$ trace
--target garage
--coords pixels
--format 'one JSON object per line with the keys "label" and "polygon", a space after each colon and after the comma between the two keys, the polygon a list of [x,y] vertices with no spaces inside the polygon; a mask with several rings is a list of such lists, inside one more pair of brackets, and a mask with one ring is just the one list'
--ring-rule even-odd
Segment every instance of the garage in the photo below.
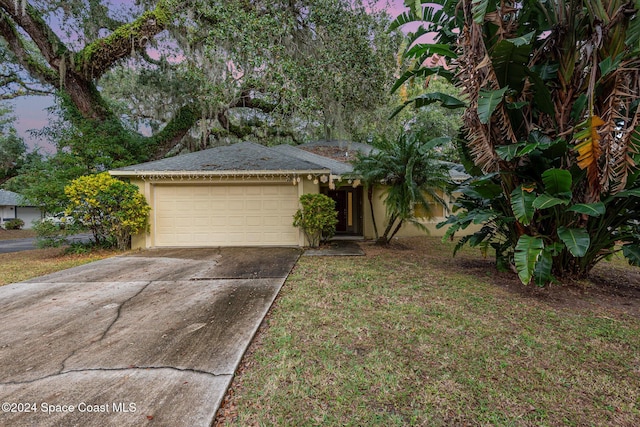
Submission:
{"label": "garage", "polygon": [[249,185],[245,184],[223,185],[208,184],[210,185],[155,185],[153,190],[154,194],[153,219],[155,242],[154,246],[161,247],[179,246],[183,247],[206,246],[268,246],[299,245],[299,231],[292,226],[293,216],[298,207],[298,187],[293,185],[263,184]]}
{"label": "garage", "polygon": [[293,225],[293,217],[299,206],[299,197],[306,193],[319,193],[319,182],[326,182],[331,174],[331,169],[251,142],[241,142],[230,146],[223,146],[140,164],[133,165],[110,171],[111,175],[129,181],[137,186],[151,207],[148,232],[132,236],[132,248],[175,247],[266,246],[300,246],[305,244],[305,235]]}

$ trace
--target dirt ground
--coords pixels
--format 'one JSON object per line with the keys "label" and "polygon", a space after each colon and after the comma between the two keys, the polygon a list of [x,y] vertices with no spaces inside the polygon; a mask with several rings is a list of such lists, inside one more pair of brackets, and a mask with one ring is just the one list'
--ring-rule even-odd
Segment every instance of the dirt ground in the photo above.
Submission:
{"label": "dirt ground", "polygon": [[411,238],[398,239],[385,248],[366,242],[361,245],[368,256],[386,252],[390,256],[399,256],[403,259],[413,262],[427,264],[432,268],[474,276],[485,279],[490,275],[493,284],[518,294],[540,299],[554,306],[582,308],[598,306],[604,311],[610,309],[617,312],[622,312],[640,317],[640,268],[631,266],[621,259],[611,262],[604,261],[595,266],[587,280],[573,281],[569,280],[542,288],[531,285],[525,287],[513,272],[499,272],[495,266],[494,254],[490,252],[484,258],[478,249],[464,248],[453,258],[452,253],[455,242],[443,244],[438,238],[415,237]]}

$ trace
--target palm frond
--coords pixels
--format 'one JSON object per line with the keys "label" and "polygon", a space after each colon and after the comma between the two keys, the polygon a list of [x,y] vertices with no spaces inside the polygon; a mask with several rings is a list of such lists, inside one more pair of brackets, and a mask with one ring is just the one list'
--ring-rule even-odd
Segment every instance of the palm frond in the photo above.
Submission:
{"label": "palm frond", "polygon": [[410,12],[405,12],[397,16],[391,23],[389,27],[389,31],[393,31],[398,29],[405,25],[413,22],[420,21],[420,17],[416,13],[409,11]]}
{"label": "palm frond", "polygon": [[409,105],[413,104],[415,108],[420,108],[435,103],[439,103],[439,105],[445,108],[452,109],[462,108],[466,106],[466,104],[460,100],[452,96],[439,92],[433,92],[424,94],[418,96],[405,102],[394,110],[390,118],[390,119],[394,117]]}
{"label": "palm frond", "polygon": [[434,75],[439,75],[443,76],[449,81],[453,76],[451,72],[443,67],[422,67],[415,69],[411,69],[402,74],[396,81],[391,89],[391,93],[395,92],[399,88],[409,80],[418,77],[426,77]]}

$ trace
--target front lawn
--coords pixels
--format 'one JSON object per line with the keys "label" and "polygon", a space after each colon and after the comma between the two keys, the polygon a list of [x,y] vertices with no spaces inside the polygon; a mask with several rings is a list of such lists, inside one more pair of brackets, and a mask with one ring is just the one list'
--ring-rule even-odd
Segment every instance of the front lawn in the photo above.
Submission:
{"label": "front lawn", "polygon": [[438,238],[405,238],[387,250],[364,244],[367,257],[302,257],[298,263],[244,359],[217,418],[218,425],[427,426],[498,425],[640,426],[640,269],[627,267],[621,261],[599,267],[594,274],[595,280],[542,290],[521,285],[515,275],[495,272],[490,260],[469,249],[451,259],[452,244],[441,244]]}
{"label": "front lawn", "polygon": [[94,251],[84,254],[65,254],[65,248],[48,248],[10,253],[0,254],[0,286],[26,280],[46,274],[55,272],[119,254],[122,252],[104,250]]}

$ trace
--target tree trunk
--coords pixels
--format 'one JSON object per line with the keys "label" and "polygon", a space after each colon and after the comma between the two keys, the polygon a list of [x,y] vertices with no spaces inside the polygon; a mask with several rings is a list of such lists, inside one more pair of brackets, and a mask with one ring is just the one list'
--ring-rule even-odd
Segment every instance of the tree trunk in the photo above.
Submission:
{"label": "tree trunk", "polygon": [[391,215],[387,226],[382,236],[377,239],[376,244],[380,245],[384,245],[388,244],[390,239],[388,236],[392,229],[397,219],[397,215]]}
{"label": "tree trunk", "polygon": [[[150,40],[165,29],[170,19],[165,3],[160,1],[154,9],[146,12],[133,21],[120,27],[112,33],[87,45],[80,52],[73,52],[62,42],[41,17],[37,9],[25,2],[25,9],[17,8],[15,0],[0,0],[0,35],[21,66],[35,79],[58,90],[68,114],[67,118],[75,125],[81,127],[88,122],[91,126],[98,127],[104,124],[116,124],[116,128],[111,130],[126,136],[127,132],[100,94],[95,83],[102,75],[123,59],[130,57],[133,52],[142,50]],[[179,109],[175,116],[159,134],[149,138],[151,158],[161,157],[183,137],[197,119],[190,106],[186,106]],[[25,44],[22,32],[28,35],[46,62],[45,66],[40,58],[32,53],[32,47]],[[131,135],[132,138],[141,138],[141,135]],[[190,115],[184,112],[189,109]]]}
{"label": "tree trunk", "polygon": [[389,238],[389,240],[393,239],[393,238],[397,233],[400,229],[403,224],[403,220],[401,219],[398,223],[393,232]]}
{"label": "tree trunk", "polygon": [[590,271],[594,264],[587,266],[581,265],[580,260],[572,256],[566,251],[553,258],[553,262],[552,273],[557,279],[578,280],[586,279]]}
{"label": "tree trunk", "polygon": [[372,221],[374,230],[375,238],[377,240],[378,240],[379,236],[377,225],[374,212],[373,197],[374,186],[370,185],[367,190],[367,194],[368,200],[370,207]]}
{"label": "tree trunk", "polygon": [[68,97],[67,101],[69,102],[79,111],[83,118],[90,120],[96,120],[102,123],[113,116],[92,82],[86,80],[80,75],[71,71],[66,72],[62,87],[59,88],[63,95]]}

